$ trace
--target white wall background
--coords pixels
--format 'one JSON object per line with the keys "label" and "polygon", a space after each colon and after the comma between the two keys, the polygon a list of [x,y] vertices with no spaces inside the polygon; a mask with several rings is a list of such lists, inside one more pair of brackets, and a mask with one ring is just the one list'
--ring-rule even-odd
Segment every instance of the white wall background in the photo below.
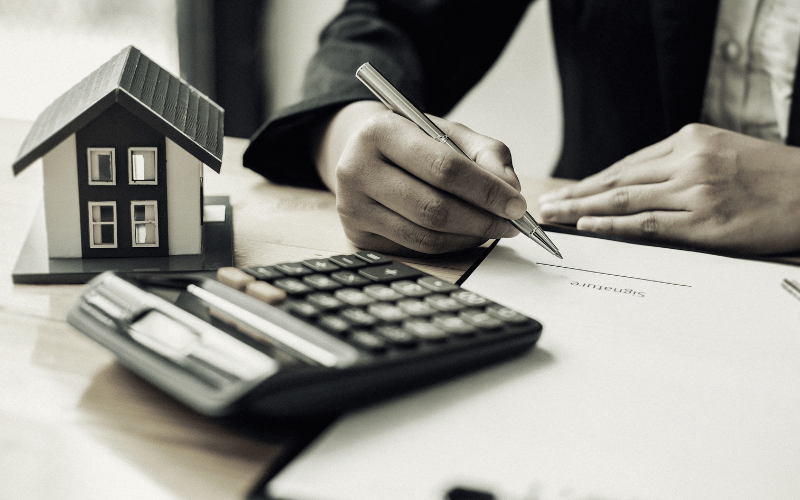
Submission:
{"label": "white wall background", "polygon": [[[175,2],[165,0],[0,0],[0,65],[4,70],[0,83],[0,118],[32,120],[53,100],[128,45],[135,45],[166,69],[179,74]],[[526,175],[549,175],[554,164],[561,144],[561,108],[549,27],[547,2],[539,1],[533,5],[501,58],[488,75],[449,116],[479,132],[504,141],[511,148],[516,169]],[[343,0],[272,0],[267,2],[267,32],[270,37],[267,72],[270,77],[273,106],[285,106],[299,99],[300,85],[305,65],[315,49],[320,28],[341,8]]]}
{"label": "white wall background", "polygon": [[0,118],[26,120],[32,121],[49,104],[82,79],[129,45],[134,45],[170,72],[179,73],[177,48],[176,9],[173,1],[161,0],[0,0],[0,66],[2,73],[0,80]]}

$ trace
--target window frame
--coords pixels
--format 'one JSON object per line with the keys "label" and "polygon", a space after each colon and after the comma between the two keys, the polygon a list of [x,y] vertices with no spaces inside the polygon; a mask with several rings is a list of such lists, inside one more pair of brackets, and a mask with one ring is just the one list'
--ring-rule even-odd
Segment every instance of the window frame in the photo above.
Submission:
{"label": "window frame", "polygon": [[[130,147],[128,150],[128,164],[129,184],[134,185],[158,185],[158,147]],[[153,158],[154,162],[153,166],[154,170],[154,180],[134,180],[133,163],[133,157],[134,153],[139,151],[153,152]]]}
{"label": "window frame", "polygon": [[[89,147],[87,150],[88,178],[88,185],[116,185],[116,167],[115,148],[111,147]],[[92,172],[93,168],[93,153],[102,153],[111,153],[111,181],[105,181],[93,180],[93,176]]]}
{"label": "window frame", "polygon": [[[106,249],[118,248],[118,228],[117,205],[116,201],[89,201],[88,204],[89,240],[89,248]],[[113,225],[113,229],[114,239],[112,244],[99,244],[95,243],[95,226],[101,226],[104,225]],[[93,208],[96,206],[111,206],[113,209],[113,219],[111,222],[95,221],[93,219]]]}
{"label": "window frame", "polygon": [[[135,248],[154,248],[159,247],[158,205],[157,200],[135,200],[130,202],[131,226],[131,245]],[[136,224],[138,223],[152,224],[154,227],[155,239],[155,243],[136,243]],[[135,206],[142,206],[153,205],[153,220],[137,221],[135,220]]]}

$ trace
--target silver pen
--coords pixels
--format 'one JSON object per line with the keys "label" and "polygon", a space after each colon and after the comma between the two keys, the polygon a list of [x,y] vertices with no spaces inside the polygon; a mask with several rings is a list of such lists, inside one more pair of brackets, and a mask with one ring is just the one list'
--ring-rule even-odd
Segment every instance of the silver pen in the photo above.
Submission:
{"label": "silver pen", "polygon": [[[360,66],[356,72],[356,77],[377,96],[380,101],[392,111],[410,120],[418,126],[428,135],[435,140],[448,146],[455,151],[469,158],[454,142],[423,113],[412,104],[368,62]],[[525,235],[537,243],[553,255],[559,258],[563,258],[559,251],[540,226],[529,213],[525,212],[522,218],[510,222]]]}

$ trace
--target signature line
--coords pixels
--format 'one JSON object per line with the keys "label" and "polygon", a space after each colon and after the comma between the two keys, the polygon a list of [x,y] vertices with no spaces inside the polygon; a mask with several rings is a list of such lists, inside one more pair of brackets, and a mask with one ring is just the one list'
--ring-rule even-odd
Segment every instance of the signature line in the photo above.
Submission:
{"label": "signature line", "polygon": [[680,284],[656,280],[649,279],[630,276],[607,273],[600,272],[575,268],[564,266],[557,265],[538,262],[536,263],[540,265],[553,267],[573,270],[590,273],[619,277],[664,284],[676,286],[687,287],[691,287],[691,285]]}

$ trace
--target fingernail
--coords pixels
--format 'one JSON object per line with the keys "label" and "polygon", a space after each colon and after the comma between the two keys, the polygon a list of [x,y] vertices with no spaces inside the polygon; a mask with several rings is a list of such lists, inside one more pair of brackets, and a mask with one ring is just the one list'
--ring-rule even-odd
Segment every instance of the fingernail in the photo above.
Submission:
{"label": "fingernail", "polygon": [[599,218],[590,216],[580,217],[576,224],[576,227],[578,230],[593,231],[597,228],[599,223]]}
{"label": "fingernail", "polygon": [[515,197],[510,200],[507,204],[505,208],[505,212],[507,217],[515,220],[523,217],[527,207],[526,203],[524,199],[520,197]]}

